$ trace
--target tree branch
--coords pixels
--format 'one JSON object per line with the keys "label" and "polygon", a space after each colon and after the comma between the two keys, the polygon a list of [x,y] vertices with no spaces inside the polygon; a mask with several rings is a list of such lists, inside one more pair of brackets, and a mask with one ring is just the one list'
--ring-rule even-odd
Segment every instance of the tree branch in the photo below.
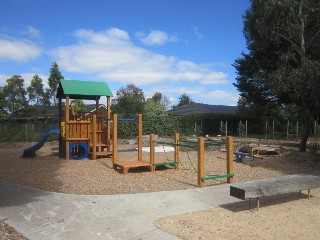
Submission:
{"label": "tree branch", "polygon": [[285,36],[271,29],[269,29],[270,31],[276,34],[286,40],[290,43],[291,43],[295,50],[301,55],[300,47],[291,40]]}

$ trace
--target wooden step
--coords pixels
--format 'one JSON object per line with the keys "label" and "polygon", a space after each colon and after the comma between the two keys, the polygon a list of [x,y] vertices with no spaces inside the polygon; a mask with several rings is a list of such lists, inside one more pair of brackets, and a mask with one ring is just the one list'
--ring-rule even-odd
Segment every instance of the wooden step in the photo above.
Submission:
{"label": "wooden step", "polygon": [[128,172],[130,168],[147,167],[151,170],[151,164],[143,161],[119,161],[115,163],[114,164],[114,170],[117,170],[118,167],[122,169],[123,170],[123,174],[128,174]]}

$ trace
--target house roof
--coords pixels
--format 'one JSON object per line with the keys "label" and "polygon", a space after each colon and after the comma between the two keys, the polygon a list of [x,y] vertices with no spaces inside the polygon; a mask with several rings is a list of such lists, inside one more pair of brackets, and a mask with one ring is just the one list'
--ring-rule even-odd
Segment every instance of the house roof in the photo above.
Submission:
{"label": "house roof", "polygon": [[67,95],[69,95],[70,99],[82,99],[91,100],[100,99],[101,96],[108,96],[112,97],[113,95],[110,89],[106,83],[102,82],[87,81],[73,80],[67,80],[61,79],[58,87],[57,94],[57,98],[66,98]]}
{"label": "house roof", "polygon": [[178,107],[176,107],[168,111],[168,113],[170,113],[174,115],[185,115],[193,113],[207,113],[226,114],[236,114],[237,110],[237,107],[235,106],[215,105],[213,105],[198,103],[192,103]]}

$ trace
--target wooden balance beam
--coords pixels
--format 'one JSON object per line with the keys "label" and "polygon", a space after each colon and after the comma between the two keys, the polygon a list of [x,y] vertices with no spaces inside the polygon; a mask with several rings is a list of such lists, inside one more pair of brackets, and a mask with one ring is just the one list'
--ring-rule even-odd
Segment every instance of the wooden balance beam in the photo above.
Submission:
{"label": "wooden balance beam", "polygon": [[257,208],[259,211],[259,198],[269,196],[288,193],[292,192],[296,192],[304,190],[308,190],[308,198],[310,198],[310,190],[313,189],[320,188],[320,171],[315,171],[315,172],[299,174],[290,175],[272,178],[241,183],[233,184],[235,185],[230,186],[230,195],[237,198],[244,200],[249,199],[249,208],[252,199],[257,198]]}

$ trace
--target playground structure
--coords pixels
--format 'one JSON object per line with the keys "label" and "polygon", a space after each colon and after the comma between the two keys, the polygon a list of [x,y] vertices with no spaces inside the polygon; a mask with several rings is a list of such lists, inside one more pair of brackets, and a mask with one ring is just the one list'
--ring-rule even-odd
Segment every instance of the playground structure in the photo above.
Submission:
{"label": "playground structure", "polygon": [[[174,147],[174,160],[160,159],[155,155],[155,144],[163,144],[163,142],[156,141],[154,135],[150,133],[150,152],[149,159],[143,159],[142,154],[142,114],[139,114],[137,118],[125,119],[118,118],[118,114],[111,115],[110,107],[112,94],[106,83],[98,82],[71,80],[61,80],[58,87],[57,96],[59,100],[59,121],[60,129],[49,130],[38,143],[30,148],[24,150],[24,156],[35,156],[35,151],[42,147],[49,135],[53,134],[59,134],[59,156],[68,160],[81,160],[90,157],[94,160],[99,156],[111,156],[114,170],[120,168],[126,175],[131,168],[146,167],[152,172],[155,172],[156,167],[169,165],[174,166],[176,170],[181,170],[179,157],[180,147],[191,147],[197,149],[198,173],[198,183],[200,187],[205,186],[205,181],[212,179],[224,178],[228,178],[228,183],[232,182],[233,172],[233,168],[232,164],[233,160],[233,151],[232,138],[228,137],[227,146],[227,173],[222,175],[210,175],[206,176],[204,172],[204,160],[205,148],[209,143],[205,142],[203,137],[198,138],[198,141],[188,142],[181,140],[178,133],[175,133],[173,143],[164,143]],[[133,161],[119,160],[118,151],[118,121],[138,121],[138,127],[137,139],[138,145],[137,160]],[[70,104],[70,99],[76,99],[95,100],[96,104],[96,111],[93,113],[85,113],[75,114]],[[101,96],[107,97],[107,107],[106,112],[99,111],[99,101]],[[65,105],[64,110],[62,102],[65,98]],[[113,127],[111,128],[111,122],[113,122]],[[111,140],[111,130],[113,135]]]}
{"label": "playground structure", "polygon": [[[64,80],[62,79],[59,84],[57,95],[59,102],[60,136],[59,134],[59,156],[68,160],[80,160],[91,156],[92,159],[97,159],[97,156],[105,156],[112,155],[112,151],[110,149],[110,118],[111,114],[110,109],[111,101],[110,97],[113,96],[107,84],[102,82],[83,81],[73,80]],[[70,107],[70,99],[94,100],[96,103],[96,109],[95,113],[82,113],[78,116],[73,113]],[[107,97],[107,106],[106,113],[99,111],[99,99],[103,96]],[[65,109],[62,108],[62,99],[65,99]]]}

